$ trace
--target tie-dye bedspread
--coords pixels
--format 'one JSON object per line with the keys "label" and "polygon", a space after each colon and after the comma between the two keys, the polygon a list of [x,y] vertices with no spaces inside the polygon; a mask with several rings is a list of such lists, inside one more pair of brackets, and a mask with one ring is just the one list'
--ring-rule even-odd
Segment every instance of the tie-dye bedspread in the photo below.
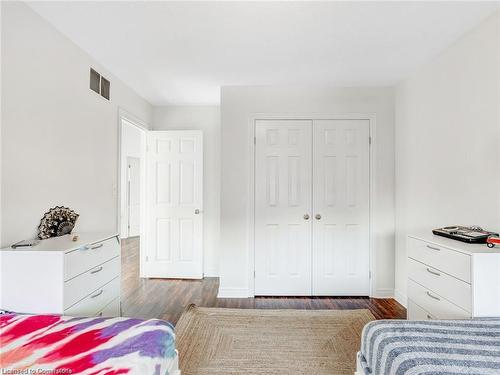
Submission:
{"label": "tie-dye bedspread", "polygon": [[30,315],[6,314],[0,316],[0,374],[67,374],[106,375],[131,374],[158,375],[168,374],[176,355],[173,328],[170,323],[159,320],[145,320],[125,318],[81,318],[63,317],[56,315]]}

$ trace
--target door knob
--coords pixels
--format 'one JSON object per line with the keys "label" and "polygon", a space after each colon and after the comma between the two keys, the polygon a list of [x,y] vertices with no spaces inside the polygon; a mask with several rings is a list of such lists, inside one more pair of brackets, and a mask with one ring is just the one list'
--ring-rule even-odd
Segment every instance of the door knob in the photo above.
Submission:
{"label": "door knob", "polygon": [[303,218],[305,219],[303,220],[308,220],[310,218],[309,214],[304,214]]}
{"label": "door knob", "polygon": [[201,210],[200,212],[200,209],[195,209],[194,213],[197,215],[200,214]]}
{"label": "door knob", "polygon": [[315,217],[318,221],[319,220],[321,219],[321,215],[320,214],[316,214]]}

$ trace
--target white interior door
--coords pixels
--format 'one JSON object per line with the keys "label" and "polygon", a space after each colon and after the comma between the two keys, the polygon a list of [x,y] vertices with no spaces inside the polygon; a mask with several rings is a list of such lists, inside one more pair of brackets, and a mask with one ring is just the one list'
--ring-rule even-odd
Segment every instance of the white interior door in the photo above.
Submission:
{"label": "white interior door", "polygon": [[369,120],[315,120],[313,128],[313,182],[313,240],[312,295],[369,295]]}
{"label": "white interior door", "polygon": [[147,214],[148,222],[147,229],[148,237],[146,242],[147,250],[144,265],[144,275],[148,277],[171,278],[202,278],[202,252],[203,224],[202,220],[203,200],[203,148],[201,131],[150,131],[148,135],[147,168]]}
{"label": "white interior door", "polygon": [[312,185],[311,120],[258,120],[256,124],[255,207],[255,295],[311,295],[311,201]]}
{"label": "white interior door", "polygon": [[127,160],[127,218],[128,222],[127,226],[128,230],[128,237],[139,236],[140,232],[140,162],[140,158],[132,157],[128,157]]}

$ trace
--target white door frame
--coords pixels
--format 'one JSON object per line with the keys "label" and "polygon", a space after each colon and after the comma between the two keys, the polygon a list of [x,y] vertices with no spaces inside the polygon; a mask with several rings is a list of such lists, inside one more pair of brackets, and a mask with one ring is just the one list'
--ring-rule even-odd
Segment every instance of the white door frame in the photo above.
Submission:
{"label": "white door frame", "polygon": [[140,240],[140,277],[143,277],[142,267],[143,263],[143,258],[145,253],[142,249],[146,249],[147,242],[146,233],[146,227],[145,223],[146,217],[146,146],[147,132],[149,128],[147,124],[122,108],[118,108],[118,161],[117,196],[117,233],[121,233],[121,184],[122,172],[121,168],[122,144],[122,127],[123,120],[134,126],[143,133],[144,136],[141,143],[142,152],[140,166]]}
{"label": "white door frame", "polygon": [[[127,210],[126,214],[127,226],[127,238],[132,237],[130,232],[131,224],[130,226],[131,208],[131,167],[130,169],[131,164],[131,160],[139,160],[139,193],[140,193],[140,182],[141,174],[140,167],[141,157],[127,156],[127,163],[126,190]],[[139,195],[139,207],[141,202],[140,194]],[[140,210],[139,212],[139,221],[140,219]]]}
{"label": "white door frame", "polygon": [[372,113],[354,113],[323,115],[313,114],[308,115],[300,114],[272,114],[264,113],[250,116],[248,120],[248,148],[249,172],[248,200],[249,206],[247,221],[248,225],[247,231],[248,245],[247,261],[248,265],[248,297],[255,297],[255,149],[255,128],[257,120],[362,120],[368,120],[370,141],[369,155],[369,238],[370,296],[375,296],[376,280],[375,243],[373,234],[374,212],[375,183],[376,147],[376,114]]}

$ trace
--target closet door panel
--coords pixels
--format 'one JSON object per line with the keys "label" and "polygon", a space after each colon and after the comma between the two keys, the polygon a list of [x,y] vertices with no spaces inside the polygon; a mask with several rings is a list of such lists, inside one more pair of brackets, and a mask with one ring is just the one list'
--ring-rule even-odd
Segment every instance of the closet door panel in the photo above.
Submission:
{"label": "closet door panel", "polygon": [[369,295],[369,120],[315,120],[313,127],[313,216],[312,295]]}
{"label": "closet door panel", "polygon": [[255,295],[311,295],[311,236],[312,174],[311,170],[312,160],[312,122],[308,120],[257,120],[256,124],[255,185]]}

